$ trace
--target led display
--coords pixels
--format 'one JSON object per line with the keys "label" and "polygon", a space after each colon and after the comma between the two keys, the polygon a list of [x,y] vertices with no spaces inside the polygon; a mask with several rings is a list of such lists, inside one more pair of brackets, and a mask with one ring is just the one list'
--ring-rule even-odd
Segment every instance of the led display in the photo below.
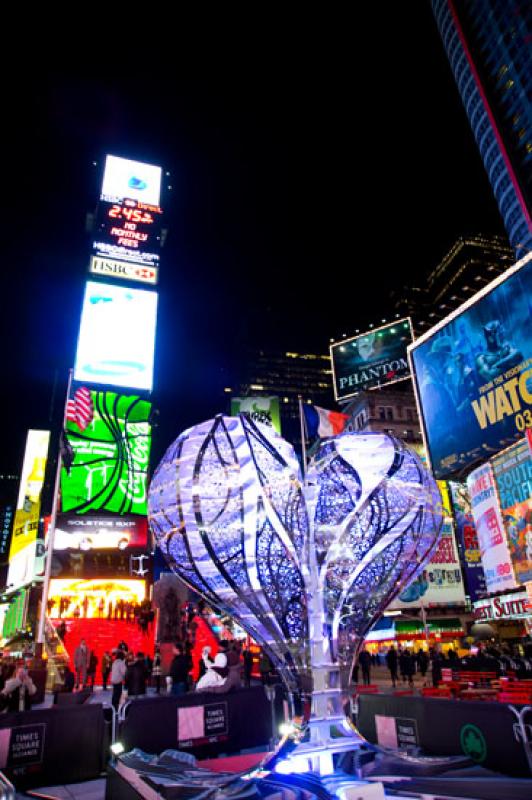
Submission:
{"label": "led display", "polygon": [[532,327],[530,323],[532,312],[532,253],[509,270],[409,347],[409,351],[421,418],[433,473],[438,478],[457,477],[474,464],[482,462],[524,436],[526,429],[532,427]]}
{"label": "led display", "polygon": [[255,421],[273,427],[280,435],[281,431],[281,426],[279,402],[279,398],[275,396],[255,396],[251,397],[233,397],[231,400],[231,415],[236,416],[242,412],[251,419]]}
{"label": "led display", "polygon": [[[150,403],[135,396],[123,396],[113,392],[91,391],[90,417],[76,417],[75,410],[67,420],[65,433],[75,456],[68,472],[63,466],[61,477],[61,507],[63,512],[74,511],[77,515],[105,510],[122,514],[146,514],[147,474],[151,441],[151,427],[149,423]],[[74,395],[74,402],[78,394],[79,390]]]}
{"label": "led display", "polygon": [[157,292],[123,287],[118,285],[89,281],[86,286],[74,372],[74,377],[76,381],[126,387],[151,391],[152,387],[157,300]]}
{"label": "led display", "polygon": [[157,206],[160,202],[162,171],[161,167],[119,157],[107,155],[104,172],[101,194],[102,199],[117,200],[128,198]]}
{"label": "led display", "polygon": [[147,548],[147,521],[144,517],[124,516],[81,516],[77,514],[57,514],[54,541],[54,550],[124,550],[130,548]]}
{"label": "led display", "polygon": [[111,202],[101,201],[98,206],[97,218],[95,227],[93,247],[94,252],[107,257],[111,255],[119,256],[122,260],[138,262],[147,266],[157,264],[159,260],[158,254],[161,244],[161,229],[162,209],[157,206],[153,206],[127,199],[119,202]]}
{"label": "led display", "polygon": [[346,399],[363,390],[375,388],[409,377],[409,368],[407,358],[407,347],[412,341],[412,329],[410,319],[406,318],[355,337],[333,344],[330,349],[333,372],[333,383],[336,400]]}

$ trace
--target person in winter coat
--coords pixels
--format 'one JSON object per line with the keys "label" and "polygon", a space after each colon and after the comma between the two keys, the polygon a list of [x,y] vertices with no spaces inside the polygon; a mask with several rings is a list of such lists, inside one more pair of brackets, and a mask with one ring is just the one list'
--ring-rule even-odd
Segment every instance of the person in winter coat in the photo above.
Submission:
{"label": "person in winter coat", "polygon": [[386,663],[389,670],[392,682],[392,686],[395,688],[398,677],[398,657],[397,652],[392,645],[386,655]]}
{"label": "person in winter coat", "polygon": [[161,660],[161,655],[159,646],[156,646],[154,656],[151,674],[151,676],[155,684],[155,690],[158,695],[160,692],[160,688],[162,671]]}
{"label": "person in winter coat", "polygon": [[111,673],[112,697],[111,701],[114,708],[118,710],[122,693],[124,680],[125,680],[127,668],[126,666],[124,652],[121,650],[117,650],[112,666]]}
{"label": "person in winter coat", "polygon": [[125,679],[125,688],[129,696],[145,695],[148,672],[146,665],[144,654],[141,652],[137,652],[135,660],[128,666]]}
{"label": "person in winter coat", "polygon": [[404,649],[401,654],[399,660],[401,674],[404,680],[408,680],[409,685],[413,687],[413,677],[415,673],[415,663],[412,654],[406,649]]}
{"label": "person in winter coat", "polygon": [[87,680],[87,676],[90,660],[90,652],[84,639],[81,639],[80,643],[74,653],[74,664],[76,675],[76,688],[83,688],[85,685]]}
{"label": "person in winter coat", "polygon": [[31,705],[31,698],[37,691],[36,687],[26,669],[22,667],[15,671],[15,665],[12,665],[7,674],[5,683],[1,693],[7,700],[5,711],[10,712],[26,711],[30,709]]}
{"label": "person in winter coat", "polygon": [[363,680],[364,685],[370,685],[370,670],[372,661],[371,659],[371,655],[364,647],[360,653],[358,658],[358,662],[362,670],[362,674]]}

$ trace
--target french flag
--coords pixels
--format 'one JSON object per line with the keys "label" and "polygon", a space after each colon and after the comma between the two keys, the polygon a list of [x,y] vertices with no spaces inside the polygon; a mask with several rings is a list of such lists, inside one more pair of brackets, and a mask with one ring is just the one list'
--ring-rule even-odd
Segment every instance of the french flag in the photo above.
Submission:
{"label": "french flag", "polygon": [[321,438],[335,436],[343,431],[349,419],[349,415],[338,412],[332,411],[317,406],[305,404],[303,407],[308,438],[313,438],[317,435]]}

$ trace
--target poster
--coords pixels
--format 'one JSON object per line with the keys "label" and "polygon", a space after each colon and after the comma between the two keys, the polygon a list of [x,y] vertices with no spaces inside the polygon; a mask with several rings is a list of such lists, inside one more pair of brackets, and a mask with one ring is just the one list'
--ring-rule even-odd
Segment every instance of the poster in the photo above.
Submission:
{"label": "poster", "polygon": [[501,513],[499,507],[493,471],[490,464],[485,464],[475,470],[468,476],[467,483],[468,490],[471,500],[471,508],[477,532],[487,589],[490,593],[516,588],[516,584]]}
{"label": "poster", "polygon": [[454,511],[457,538],[461,547],[465,572],[465,580],[467,592],[473,603],[487,593],[486,581],[482,564],[479,542],[471,509],[471,504],[466,485],[458,482],[449,482],[451,492]]}
{"label": "poster", "polygon": [[409,347],[409,352],[420,412],[432,468],[436,479],[456,476],[466,468],[489,458],[524,436],[526,429],[532,426],[532,258],[530,254],[513,268]]}
{"label": "poster", "polygon": [[532,459],[527,440],[523,440],[494,458],[492,463],[503,521],[507,536],[508,546],[516,580],[521,584],[532,581]]}

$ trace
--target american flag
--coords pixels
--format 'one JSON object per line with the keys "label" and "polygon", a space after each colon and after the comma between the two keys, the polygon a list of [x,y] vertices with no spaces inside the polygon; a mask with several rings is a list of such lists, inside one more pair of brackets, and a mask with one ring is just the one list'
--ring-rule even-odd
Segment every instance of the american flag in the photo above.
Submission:
{"label": "american flag", "polygon": [[74,392],[74,397],[68,400],[66,418],[70,421],[76,423],[81,431],[85,430],[92,421],[94,416],[94,407],[90,391],[86,387],[81,387]]}

